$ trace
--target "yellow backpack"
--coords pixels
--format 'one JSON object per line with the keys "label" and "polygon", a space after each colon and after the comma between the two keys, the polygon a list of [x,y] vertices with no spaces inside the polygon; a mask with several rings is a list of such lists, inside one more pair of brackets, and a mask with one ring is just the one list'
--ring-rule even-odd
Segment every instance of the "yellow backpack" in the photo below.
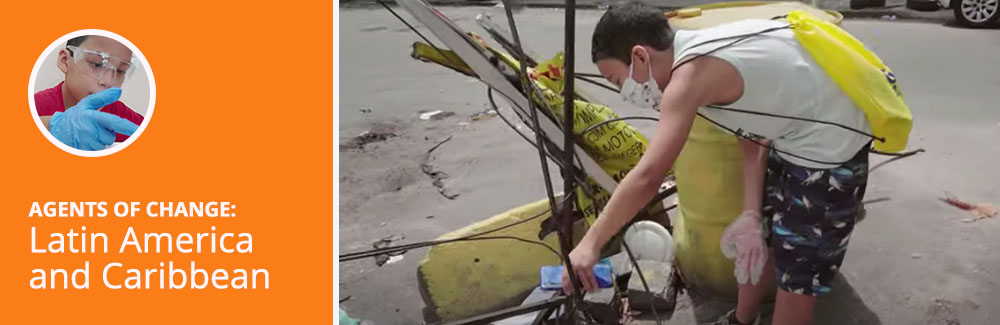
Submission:
{"label": "yellow backpack", "polygon": [[786,17],[797,40],[811,55],[814,59],[866,115],[874,134],[877,138],[874,142],[875,149],[887,152],[898,152],[905,148],[912,125],[912,116],[904,100],[893,73],[875,54],[865,48],[863,44],[838,26],[816,18],[803,11],[792,11]]}

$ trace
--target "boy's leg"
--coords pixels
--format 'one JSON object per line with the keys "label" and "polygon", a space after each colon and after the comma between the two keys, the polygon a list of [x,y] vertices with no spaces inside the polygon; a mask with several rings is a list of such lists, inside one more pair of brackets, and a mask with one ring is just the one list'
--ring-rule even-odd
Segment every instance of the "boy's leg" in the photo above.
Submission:
{"label": "boy's leg", "polygon": [[856,219],[867,182],[867,145],[850,161],[841,166],[830,169],[816,169],[797,166],[784,162],[780,176],[774,187],[779,188],[768,195],[787,203],[784,208],[773,211],[771,221],[771,242],[779,290],[776,304],[773,324],[811,324],[816,297],[829,293],[831,283],[843,260]]}
{"label": "boy's leg", "polygon": [[[775,285],[776,280],[773,248],[769,248],[768,257],[758,284],[738,284],[738,297],[737,306],[733,315],[736,321],[743,324],[751,324],[757,317],[759,313],[759,306],[765,296]],[[784,211],[788,203],[777,199],[782,196],[776,192],[782,187],[776,185],[781,181],[780,177],[784,172],[779,160],[772,156],[768,161],[765,176],[764,201],[762,205],[763,228],[768,229],[774,211]]]}
{"label": "boy's leg", "polygon": [[772,325],[801,324],[811,324],[812,322],[815,303],[815,296],[791,293],[782,289],[778,289],[774,315],[772,321]]}
{"label": "boy's leg", "polygon": [[740,323],[749,324],[757,317],[759,310],[759,306],[763,298],[775,285],[775,276],[773,258],[769,255],[759,282],[755,285],[749,284],[738,284],[738,291],[739,289],[736,311],[736,318]]}

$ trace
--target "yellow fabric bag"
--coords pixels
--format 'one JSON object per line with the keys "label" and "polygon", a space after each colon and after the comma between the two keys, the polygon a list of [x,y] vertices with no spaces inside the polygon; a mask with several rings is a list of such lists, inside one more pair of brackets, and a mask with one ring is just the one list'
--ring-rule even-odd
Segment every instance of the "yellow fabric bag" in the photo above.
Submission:
{"label": "yellow fabric bag", "polygon": [[886,152],[897,152],[905,149],[912,124],[912,115],[905,102],[894,74],[875,54],[865,48],[863,44],[838,26],[816,18],[802,11],[797,10],[789,13],[786,19],[791,24],[795,37],[814,59],[866,115],[875,136],[881,138],[874,141],[874,148]]}

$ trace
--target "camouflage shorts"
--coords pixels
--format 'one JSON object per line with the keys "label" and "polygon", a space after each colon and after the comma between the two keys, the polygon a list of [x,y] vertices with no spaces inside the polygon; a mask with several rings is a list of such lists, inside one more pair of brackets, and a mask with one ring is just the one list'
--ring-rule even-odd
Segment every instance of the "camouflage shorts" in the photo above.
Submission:
{"label": "camouflage shorts", "polygon": [[868,146],[866,146],[849,161],[838,167],[829,169],[817,169],[798,166],[784,160],[772,152],[769,158],[765,181],[765,195],[763,214],[770,231],[769,242],[772,248],[779,288],[792,293],[818,296],[830,292],[830,283],[843,261],[848,243],[858,215],[861,210],[861,202],[866,188],[868,173]]}

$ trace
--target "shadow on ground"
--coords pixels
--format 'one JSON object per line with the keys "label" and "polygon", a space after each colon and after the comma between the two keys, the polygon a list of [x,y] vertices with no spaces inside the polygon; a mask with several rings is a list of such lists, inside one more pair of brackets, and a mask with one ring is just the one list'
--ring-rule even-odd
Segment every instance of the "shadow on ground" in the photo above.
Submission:
{"label": "shadow on ground", "polygon": [[[875,312],[870,309],[852,286],[839,272],[832,283],[832,292],[817,302],[814,319],[814,324],[819,325],[845,324],[876,325],[882,324]],[[676,324],[702,324],[714,322],[722,315],[735,307],[735,302],[725,301],[697,295],[683,295],[678,298],[677,308],[672,315],[661,315],[661,320]],[[771,324],[771,317],[773,313],[774,301],[769,301],[762,304],[761,308],[762,316],[762,324]],[[645,312],[637,319],[643,324],[653,324],[654,318],[650,312]]]}

